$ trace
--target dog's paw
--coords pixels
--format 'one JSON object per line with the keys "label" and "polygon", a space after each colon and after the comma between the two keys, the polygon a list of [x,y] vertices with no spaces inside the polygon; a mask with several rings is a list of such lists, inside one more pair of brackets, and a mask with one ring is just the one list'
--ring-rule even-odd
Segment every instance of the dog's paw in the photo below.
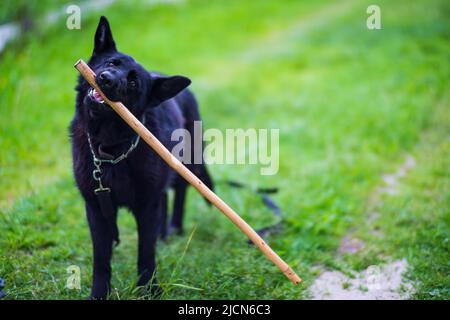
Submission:
{"label": "dog's paw", "polygon": [[104,296],[98,296],[90,295],[85,299],[88,300],[107,300],[107,296],[106,295]]}
{"label": "dog's paw", "polygon": [[176,235],[183,235],[184,232],[182,227],[175,226],[173,225],[169,225],[167,229],[167,236]]}
{"label": "dog's paw", "polygon": [[179,236],[184,234],[184,232],[182,228],[171,225],[167,227],[166,227],[163,233],[162,231],[159,236],[160,238],[163,242],[168,242],[172,236]]}

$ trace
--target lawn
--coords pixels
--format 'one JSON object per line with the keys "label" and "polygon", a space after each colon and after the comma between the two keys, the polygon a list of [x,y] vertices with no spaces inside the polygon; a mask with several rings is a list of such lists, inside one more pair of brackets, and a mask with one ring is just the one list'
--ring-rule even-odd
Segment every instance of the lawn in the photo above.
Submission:
{"label": "lawn", "polygon": [[[210,171],[217,182],[217,193],[256,229],[274,221],[272,215],[251,192],[233,189],[219,182],[228,179],[250,182],[254,186],[277,186],[281,190],[274,198],[283,210],[283,230],[266,240],[298,273],[305,282],[295,287],[255,248],[247,245],[245,237],[216,209],[207,207],[192,188],[188,193],[186,234],[158,244],[158,277],[164,289],[163,299],[304,299],[320,268],[347,272],[399,258],[407,259],[409,266],[407,277],[415,284],[414,299],[448,299],[450,295],[449,229],[450,219],[450,86],[450,8],[445,0],[417,1],[376,1],[382,11],[382,30],[368,30],[366,26],[366,8],[372,1],[183,1],[176,3],[150,5],[139,2],[117,2],[103,10],[84,13],[81,30],[66,30],[64,18],[52,25],[39,26],[8,46],[0,57],[0,198],[0,276],[5,278],[9,299],[77,299],[88,297],[91,280],[91,244],[82,201],[72,177],[68,125],[73,115],[76,73],[72,66],[77,59],[90,57],[95,29],[100,13],[109,18],[119,50],[132,55],[149,69],[190,76],[206,128],[280,128],[280,169],[277,175],[261,176],[255,165],[210,165]],[[139,293],[133,288],[136,277],[136,227],[131,215],[123,209],[118,216],[122,243],[113,253],[113,299],[140,299]],[[408,156],[414,157],[416,164],[401,181],[398,195],[384,195],[374,204],[370,200],[383,181],[382,174],[396,170]],[[366,244],[365,250],[356,254],[338,257],[337,252],[341,238],[353,230]],[[70,264],[81,267],[81,291],[70,290],[65,287]],[[368,206],[375,207],[379,215],[377,221],[369,223]]]}

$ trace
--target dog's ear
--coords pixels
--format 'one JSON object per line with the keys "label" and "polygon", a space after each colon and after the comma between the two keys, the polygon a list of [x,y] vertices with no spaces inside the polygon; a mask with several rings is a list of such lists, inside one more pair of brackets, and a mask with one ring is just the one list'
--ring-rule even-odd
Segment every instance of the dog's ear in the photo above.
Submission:
{"label": "dog's ear", "polygon": [[112,34],[108,20],[103,16],[101,16],[95,35],[94,44],[94,49],[93,54],[99,54],[107,52],[116,52],[116,46]]}
{"label": "dog's ear", "polygon": [[190,85],[191,81],[189,78],[183,76],[177,75],[168,77],[156,75],[150,75],[150,87],[148,91],[148,101],[151,107],[155,107],[164,101],[174,97],[175,96],[184,89]]}

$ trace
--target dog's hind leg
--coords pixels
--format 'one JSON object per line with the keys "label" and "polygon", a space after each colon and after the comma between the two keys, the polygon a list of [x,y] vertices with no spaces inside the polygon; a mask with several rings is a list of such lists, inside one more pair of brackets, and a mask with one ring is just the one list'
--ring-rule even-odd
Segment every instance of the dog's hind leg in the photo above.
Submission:
{"label": "dog's hind leg", "polygon": [[168,234],[183,234],[183,221],[184,209],[187,187],[187,183],[182,177],[178,177],[176,183],[174,187],[175,193],[173,211],[170,224],[168,230]]}
{"label": "dog's hind leg", "polygon": [[[214,184],[212,179],[208,172],[208,171],[204,163],[200,165],[198,165],[198,172],[199,170],[198,176],[203,183],[210,189],[213,191],[214,191]],[[209,204],[210,204],[208,201],[206,202]]]}
{"label": "dog's hind leg", "polygon": [[[187,189],[189,185],[182,177],[178,177],[174,187],[175,193],[174,206],[170,224],[168,228],[168,234],[183,234],[183,221],[186,196]],[[204,164],[196,165],[194,167],[188,167],[195,173],[206,186],[212,190],[214,190],[214,185],[212,180]],[[211,205],[210,202],[205,199],[208,205]]]}

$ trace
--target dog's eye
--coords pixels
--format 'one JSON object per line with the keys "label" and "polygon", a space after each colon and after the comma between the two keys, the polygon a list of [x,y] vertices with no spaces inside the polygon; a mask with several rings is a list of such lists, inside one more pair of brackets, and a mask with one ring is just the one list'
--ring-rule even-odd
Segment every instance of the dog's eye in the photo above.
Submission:
{"label": "dog's eye", "polygon": [[120,65],[120,60],[116,59],[115,59],[113,60],[112,60],[107,63],[109,65],[107,66],[113,67],[111,66],[116,66]]}

